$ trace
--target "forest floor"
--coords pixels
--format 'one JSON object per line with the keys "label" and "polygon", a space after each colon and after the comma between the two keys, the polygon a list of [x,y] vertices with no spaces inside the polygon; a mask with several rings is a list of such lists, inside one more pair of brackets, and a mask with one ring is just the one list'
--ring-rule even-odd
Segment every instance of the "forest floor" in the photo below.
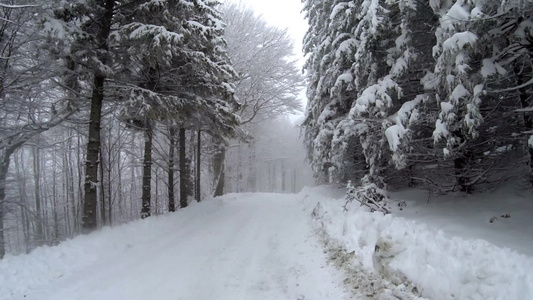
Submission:
{"label": "forest floor", "polygon": [[0,300],[11,300],[158,299],[206,299],[319,300],[368,299],[382,300],[533,299],[533,262],[531,245],[533,226],[531,215],[533,204],[528,195],[509,189],[466,197],[462,196],[432,197],[427,205],[427,196],[423,191],[411,190],[391,194],[394,202],[403,204],[396,207],[391,215],[370,212],[356,203],[346,205],[343,188],[330,187],[305,188],[300,194],[232,194],[195,204],[177,213],[148,218],[75,238],[54,247],[41,247],[26,255],[8,256],[0,262]]}

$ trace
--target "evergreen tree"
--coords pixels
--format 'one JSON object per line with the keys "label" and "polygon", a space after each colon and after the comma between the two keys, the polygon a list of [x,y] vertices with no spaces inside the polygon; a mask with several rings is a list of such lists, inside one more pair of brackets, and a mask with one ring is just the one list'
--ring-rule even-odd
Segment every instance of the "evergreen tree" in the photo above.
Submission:
{"label": "evergreen tree", "polygon": [[[146,75],[149,74],[150,88],[144,89],[141,83],[133,87],[127,86],[121,87],[136,95],[128,100],[126,115],[137,114],[143,115],[152,110],[152,115],[158,118],[172,119],[180,128],[180,202],[182,207],[187,206],[187,198],[191,193],[192,184],[188,184],[190,176],[189,162],[185,161],[185,133],[187,129],[205,130],[219,138],[234,135],[238,120],[232,112],[237,104],[233,96],[233,87],[229,82],[236,76],[224,50],[226,46],[222,37],[223,29],[219,12],[214,8],[219,2],[209,1],[148,1],[134,8],[131,19],[135,21],[124,25],[120,35],[126,37],[130,46],[128,50],[131,54],[124,58],[126,67],[131,65],[125,78],[134,77],[138,83],[147,82]],[[149,44],[149,52],[144,48]],[[138,110],[145,107],[144,113]]]}
{"label": "evergreen tree", "polygon": [[[320,179],[344,182],[355,177],[351,171],[362,152],[366,163],[366,174],[362,185],[375,186],[374,191],[364,188],[360,190],[368,194],[385,188],[395,175],[391,168],[407,169],[404,174],[418,181],[435,184],[433,177],[449,178],[449,190],[472,191],[474,186],[492,180],[497,170],[511,172],[509,162],[516,154],[516,136],[523,136],[522,143],[527,144],[529,138],[532,77],[531,57],[532,33],[531,19],[532,3],[527,1],[428,1],[381,1],[377,0],[329,1],[311,1],[304,1],[310,27],[305,43],[306,50],[310,55],[306,65],[310,81],[306,125],[306,141],[311,159]],[[340,46],[335,40],[348,40],[350,47]],[[430,177],[425,169],[440,166]],[[338,59],[344,52],[349,53],[342,64]],[[527,150],[528,158],[533,151]]]}

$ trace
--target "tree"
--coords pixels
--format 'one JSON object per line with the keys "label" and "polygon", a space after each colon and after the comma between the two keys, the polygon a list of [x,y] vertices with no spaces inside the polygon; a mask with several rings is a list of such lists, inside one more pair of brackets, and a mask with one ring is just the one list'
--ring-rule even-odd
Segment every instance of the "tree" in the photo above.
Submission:
{"label": "tree", "polygon": [[[140,92],[143,98],[137,97],[137,102],[128,104],[131,109],[141,106],[156,112],[159,118],[171,119],[179,126],[180,188],[180,202],[182,207],[187,206],[187,198],[193,185],[187,184],[190,177],[190,165],[185,159],[185,132],[190,127],[200,130],[204,127],[212,134],[220,138],[234,134],[237,120],[231,109],[236,103],[233,97],[233,89],[228,82],[235,74],[224,51],[225,43],[222,37],[223,30],[218,12],[215,8],[219,3],[215,1],[153,1],[142,4],[135,11],[133,21],[125,26],[122,35],[128,37],[131,45],[129,52],[137,54],[127,56],[138,69],[130,69],[129,73],[134,76],[151,73],[154,77],[153,84],[148,90],[157,94]],[[143,42],[148,42],[151,52],[145,52]],[[173,184],[169,182],[169,189],[173,189]],[[160,53],[155,57],[153,53]]]}
{"label": "tree", "polygon": [[53,65],[53,58],[42,49],[45,41],[39,26],[34,17],[35,14],[44,14],[44,10],[39,6],[31,4],[22,0],[15,5],[10,5],[3,3],[0,7],[0,137],[0,259],[5,253],[3,233],[3,226],[6,209],[5,197],[7,175],[10,167],[11,157],[14,153],[34,137],[60,124],[73,113],[72,107],[61,96],[61,90],[54,83],[52,79],[58,75],[58,70]]}
{"label": "tree", "polygon": [[[110,49],[109,41],[116,12],[115,8],[116,0],[91,0],[84,2],[76,2],[62,3],[55,11],[56,20],[50,21],[50,24],[58,26],[63,24],[63,28],[54,29],[58,34],[58,39],[69,39],[69,53],[65,53],[65,60],[84,67],[88,75],[85,79],[92,81],[90,101],[91,104],[85,170],[84,195],[82,225],[84,232],[91,232],[97,228],[97,192],[99,155],[101,146],[100,135],[102,112],[102,107],[104,102],[105,80],[112,74],[109,49]],[[77,74],[73,77],[81,76]]]}
{"label": "tree", "polygon": [[[530,100],[528,95],[532,82],[530,58],[532,40],[531,3],[516,1],[432,1],[428,3],[408,1],[305,1],[310,28],[303,45],[310,55],[306,65],[310,82],[308,90],[309,102],[305,127],[309,155],[319,179],[346,182],[349,169],[357,164],[350,163],[362,153],[367,164],[362,189],[352,188],[352,192],[360,199],[369,194],[374,198],[387,197],[381,192],[399,171],[407,169],[404,174],[417,181],[434,184],[432,177],[448,178],[449,190],[472,192],[474,186],[494,180],[496,172],[512,172],[509,164],[516,152],[516,136],[525,136],[521,128],[528,128]],[[434,170],[438,164],[438,171],[429,176],[426,167]]]}
{"label": "tree", "polygon": [[[221,8],[225,17],[226,27],[224,36],[228,44],[228,54],[238,75],[235,82],[235,93],[241,104],[235,112],[241,117],[241,123],[248,132],[256,131],[257,124],[280,115],[294,113],[301,110],[301,103],[299,96],[304,83],[294,52],[292,40],[286,29],[281,29],[270,25],[250,8],[242,4],[228,3]],[[213,156],[215,195],[220,195],[224,193],[225,183],[225,176],[242,178],[242,167],[230,168],[226,167],[226,158],[237,156],[239,166],[243,165],[243,157],[237,154],[244,148],[253,148],[254,144],[249,135],[244,146],[240,141],[236,141],[237,145],[229,148],[223,145],[216,145]],[[255,161],[247,161],[248,168],[254,168]]]}
{"label": "tree", "polygon": [[[454,158],[459,185],[463,191],[469,191],[484,175],[468,172],[485,153],[494,153],[500,146],[513,144],[512,135],[523,135],[524,145],[529,135],[520,133],[529,130],[528,113],[523,114],[523,124],[518,124],[513,110],[528,109],[531,105],[526,91],[531,89],[533,75],[530,60],[533,41],[530,22],[533,4],[519,1],[511,1],[503,3],[496,1],[484,1],[474,4],[458,2],[454,4],[436,3],[432,7],[440,16],[441,24],[437,29],[437,42],[435,49],[437,60],[433,73],[428,74],[427,82],[438,83],[431,86],[437,93],[441,109],[434,134],[435,140],[444,141],[446,145],[443,149],[445,155]],[[491,156],[499,161],[504,153],[500,151],[500,155]],[[494,135],[494,132],[508,132],[508,135]],[[507,124],[499,122],[503,119],[507,119]],[[486,168],[482,168],[482,173],[486,173]]]}
{"label": "tree", "polygon": [[[353,84],[353,77],[350,73],[350,68],[354,62],[356,37],[351,33],[357,23],[356,8],[350,6],[351,1],[304,1],[304,9],[310,27],[304,38],[304,53],[310,54],[304,67],[307,73],[308,80],[306,118],[304,122],[305,130],[305,137],[308,148],[308,155],[318,181],[323,183],[330,180],[330,173],[338,155],[331,146],[335,129],[344,116],[348,113],[355,96]],[[342,95],[330,93],[333,88]]]}
{"label": "tree", "polygon": [[174,188],[175,182],[174,178],[175,170],[175,160],[176,138],[176,134],[177,128],[172,123],[169,127],[169,161],[167,175],[168,173],[168,212],[175,212],[175,203]]}

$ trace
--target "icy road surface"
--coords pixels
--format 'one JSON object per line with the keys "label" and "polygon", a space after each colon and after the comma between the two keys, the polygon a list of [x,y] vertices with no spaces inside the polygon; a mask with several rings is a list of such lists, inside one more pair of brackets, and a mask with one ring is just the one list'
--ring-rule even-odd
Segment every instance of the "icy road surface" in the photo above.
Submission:
{"label": "icy road surface", "polygon": [[[267,194],[233,194],[192,206],[176,213],[135,222],[72,240],[57,247],[36,251],[26,256],[8,258],[4,267],[11,270],[25,264],[25,269],[18,272],[20,286],[9,291],[0,287],[0,295],[8,299],[99,300],[193,299],[197,300],[224,299],[276,299],[307,300],[346,299],[340,273],[326,262],[326,257],[309,222],[309,213],[295,195]],[[37,274],[44,271],[50,274]]]}

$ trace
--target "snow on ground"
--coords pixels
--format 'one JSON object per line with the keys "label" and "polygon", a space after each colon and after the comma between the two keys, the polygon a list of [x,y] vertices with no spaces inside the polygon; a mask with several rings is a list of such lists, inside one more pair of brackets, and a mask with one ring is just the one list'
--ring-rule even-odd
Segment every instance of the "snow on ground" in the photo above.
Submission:
{"label": "snow on ground", "polygon": [[465,197],[431,198],[428,205],[426,192],[414,190],[392,193],[393,200],[406,202],[407,207],[397,207],[391,215],[370,212],[356,203],[348,204],[345,212],[344,189],[328,187],[305,188],[299,195],[265,194],[233,194],[206,201],[175,213],[134,222],[76,238],[54,247],[42,247],[27,255],[9,256],[0,262],[0,300],[139,299],[259,299],[322,300],[329,299],[422,300],[533,299],[532,217],[533,207],[526,194],[519,194],[511,187],[494,192]]}
{"label": "snow on ground", "polygon": [[41,300],[126,299],[131,300],[140,299],[196,299],[200,300],[221,299],[284,299],[299,300],[346,299],[340,273],[327,263],[325,255],[310,222],[309,211],[303,211],[304,206],[295,195],[265,194],[238,194],[209,200],[175,213],[134,222],[73,239],[54,247],[42,247],[27,255],[9,256],[0,262],[0,300],[35,299]]}
{"label": "snow on ground", "polygon": [[392,193],[391,198],[397,201],[405,201],[405,207],[394,206],[394,215],[422,222],[434,229],[440,230],[451,236],[458,236],[468,239],[481,239],[486,240],[500,247],[507,247],[529,256],[533,256],[533,195],[518,184],[511,182],[506,186],[491,192],[478,193],[471,195],[458,194],[445,196],[433,195],[429,196],[427,191],[412,189]]}
{"label": "snow on ground", "polygon": [[[452,204],[440,203],[435,203],[428,207],[422,207],[428,197],[421,198],[420,192],[412,191],[392,194],[398,200],[406,200],[408,207],[388,215],[369,212],[367,208],[354,203],[347,205],[348,212],[343,210],[344,200],[342,196],[342,190],[329,187],[319,187],[303,191],[301,196],[312,201],[320,201],[314,210],[317,228],[321,228],[332,242],[340,245],[345,253],[353,253],[352,264],[364,272],[384,277],[393,282],[412,283],[424,298],[439,300],[509,299],[518,300],[533,299],[533,258],[519,253],[508,248],[503,248],[484,240],[472,238],[483,238],[519,249],[524,253],[531,253],[530,245],[532,232],[531,207],[526,200],[511,199],[503,203],[497,203],[497,199],[516,197],[510,190],[504,190],[491,196],[483,195],[467,200],[447,199]],[[500,218],[490,223],[490,216],[510,213],[511,218]],[[401,218],[402,214],[412,219]],[[439,229],[449,229],[448,233]],[[493,228],[496,233],[489,233]]]}

